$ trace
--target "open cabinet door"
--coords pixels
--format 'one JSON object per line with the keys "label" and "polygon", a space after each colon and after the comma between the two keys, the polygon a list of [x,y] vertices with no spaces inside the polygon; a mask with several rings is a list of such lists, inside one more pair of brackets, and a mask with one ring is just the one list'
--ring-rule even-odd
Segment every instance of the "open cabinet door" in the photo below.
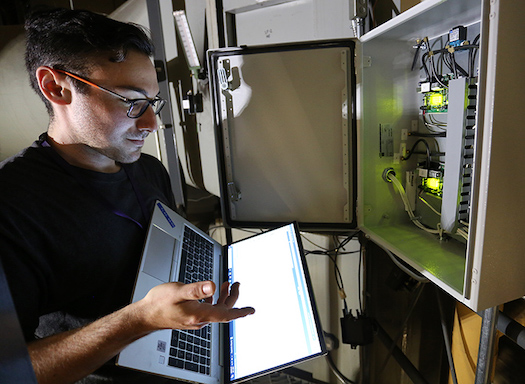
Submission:
{"label": "open cabinet door", "polygon": [[264,227],[291,221],[298,221],[302,229],[350,229],[356,227],[356,164],[355,99],[354,41],[346,41],[240,49],[234,48],[211,51],[209,55],[211,86],[214,109],[220,168],[221,195],[224,221],[234,227]]}

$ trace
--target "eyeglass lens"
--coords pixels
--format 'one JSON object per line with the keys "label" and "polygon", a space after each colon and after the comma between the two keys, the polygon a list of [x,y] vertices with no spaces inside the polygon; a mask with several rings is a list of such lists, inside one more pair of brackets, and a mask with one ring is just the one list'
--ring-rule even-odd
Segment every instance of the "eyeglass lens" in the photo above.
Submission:
{"label": "eyeglass lens", "polygon": [[161,99],[155,99],[151,100],[143,99],[139,99],[141,100],[136,100],[132,103],[128,112],[128,116],[132,118],[137,118],[141,116],[145,112],[149,105],[151,105],[153,109],[155,115],[157,115],[165,104],[165,100]]}

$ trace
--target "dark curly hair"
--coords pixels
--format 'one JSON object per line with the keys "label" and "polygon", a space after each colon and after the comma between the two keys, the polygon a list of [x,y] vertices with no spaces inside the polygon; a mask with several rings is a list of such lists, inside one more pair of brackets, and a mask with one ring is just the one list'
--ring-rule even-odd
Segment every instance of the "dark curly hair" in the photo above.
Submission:
{"label": "dark curly hair", "polygon": [[[91,66],[105,56],[109,61],[118,62],[124,61],[129,50],[134,50],[151,57],[154,52],[154,46],[145,29],[137,24],[120,22],[99,14],[83,10],[55,9],[41,9],[30,14],[26,19],[25,25],[26,33],[26,49],[25,60],[30,79],[31,86],[43,100],[50,115],[54,115],[51,104],[40,91],[36,77],[36,68],[43,66],[70,71],[85,76],[89,75]],[[74,86],[81,91],[85,91],[84,83],[74,81]]]}

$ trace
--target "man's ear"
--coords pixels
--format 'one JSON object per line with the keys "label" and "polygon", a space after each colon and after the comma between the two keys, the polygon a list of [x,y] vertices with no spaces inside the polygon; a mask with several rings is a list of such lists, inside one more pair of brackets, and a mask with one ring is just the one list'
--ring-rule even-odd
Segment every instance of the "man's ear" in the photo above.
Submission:
{"label": "man's ear", "polygon": [[71,103],[71,84],[67,80],[65,75],[57,72],[46,66],[42,66],[36,69],[36,77],[38,81],[39,87],[44,96],[51,102],[61,105],[65,105]]}

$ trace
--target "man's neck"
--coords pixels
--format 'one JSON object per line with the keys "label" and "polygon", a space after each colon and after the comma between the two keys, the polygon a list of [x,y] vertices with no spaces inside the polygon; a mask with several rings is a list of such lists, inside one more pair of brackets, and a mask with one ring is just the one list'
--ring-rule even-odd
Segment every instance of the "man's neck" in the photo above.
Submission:
{"label": "man's neck", "polygon": [[83,144],[71,144],[55,140],[48,132],[48,143],[65,161],[71,165],[81,168],[104,173],[117,173],[121,168],[121,166],[113,160],[101,154],[97,153],[92,149]]}

